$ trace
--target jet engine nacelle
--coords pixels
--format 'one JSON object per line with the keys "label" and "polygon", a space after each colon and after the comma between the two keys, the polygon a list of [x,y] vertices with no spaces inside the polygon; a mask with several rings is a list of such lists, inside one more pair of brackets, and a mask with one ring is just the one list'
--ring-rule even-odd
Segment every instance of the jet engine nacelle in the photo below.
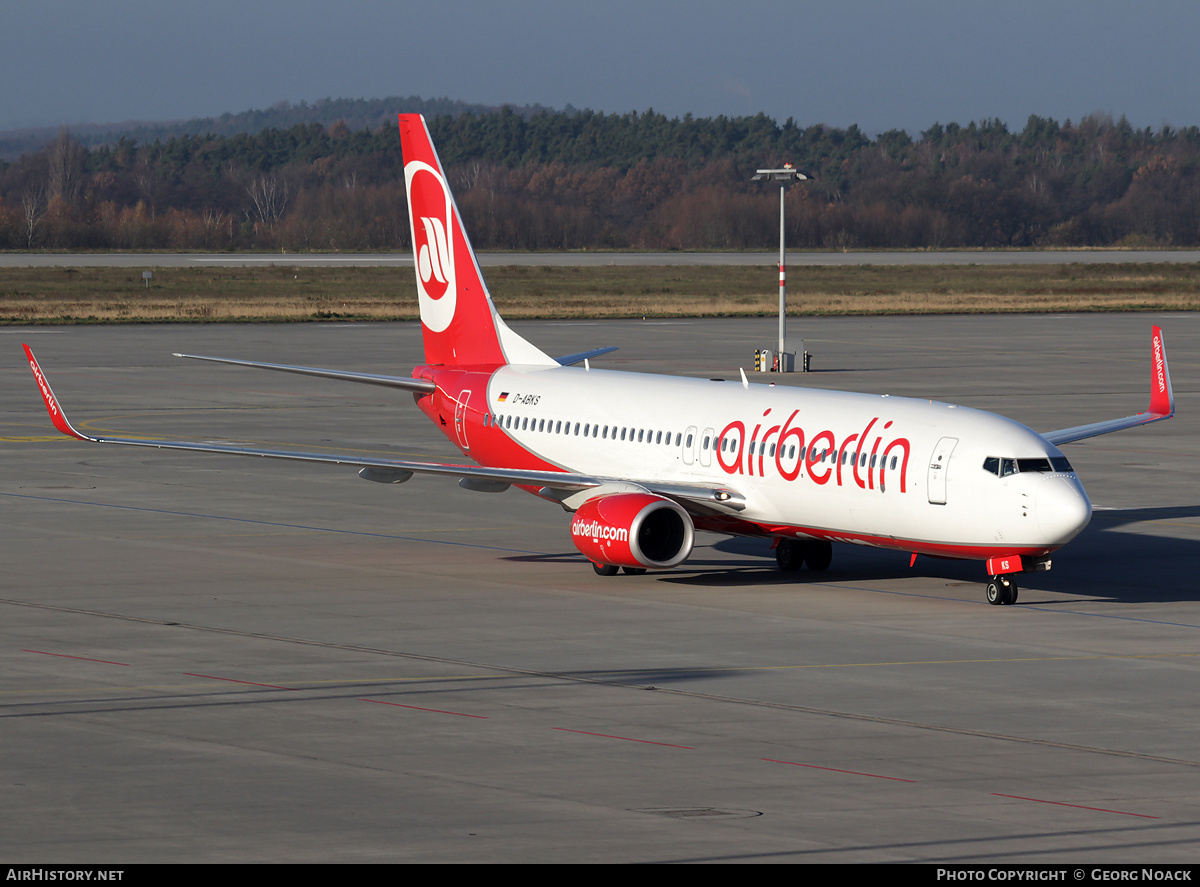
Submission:
{"label": "jet engine nacelle", "polygon": [[694,542],[694,525],[688,513],[674,501],[648,493],[622,493],[598,497],[587,501],[575,512],[571,524],[572,539],[577,548],[589,559],[598,564],[634,568],[669,568],[680,564],[690,555]]}

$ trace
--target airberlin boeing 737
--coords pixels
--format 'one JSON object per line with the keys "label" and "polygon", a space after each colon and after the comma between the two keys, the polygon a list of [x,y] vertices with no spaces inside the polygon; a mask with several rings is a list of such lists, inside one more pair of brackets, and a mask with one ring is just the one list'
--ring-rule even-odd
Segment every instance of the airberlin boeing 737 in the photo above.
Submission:
{"label": "airberlin boeing 737", "polygon": [[675,567],[690,556],[696,530],[772,538],[781,569],[823,569],[830,564],[833,541],[863,544],[919,554],[986,561],[989,602],[1010,605],[1017,598],[1016,574],[1049,568],[1049,555],[1084,529],[1092,511],[1083,487],[1058,445],[1172,417],[1175,410],[1161,329],[1153,327],[1150,408],[1137,415],[1042,434],[995,414],[927,400],[749,384],[743,371],[740,383],[594,370],[588,360],[610,348],[553,359],[507,327],[490,298],[422,116],[401,114],[399,120],[426,362],[407,378],[189,355],[178,356],[392,387],[411,392],[417,405],[475,465],[435,463],[261,450],[206,443],[85,436],[69,423],[28,346],[25,353],[50,415],[59,431],[85,441],[352,465],[368,480],[400,484],[418,473],[454,477],[464,489],[496,493],[515,485],[569,511],[572,541],[601,575]]}

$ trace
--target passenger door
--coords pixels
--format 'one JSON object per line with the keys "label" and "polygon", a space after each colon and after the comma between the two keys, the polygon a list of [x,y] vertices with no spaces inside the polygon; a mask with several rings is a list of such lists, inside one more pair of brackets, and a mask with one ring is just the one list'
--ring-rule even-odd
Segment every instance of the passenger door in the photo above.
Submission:
{"label": "passenger door", "polygon": [[947,503],[947,474],[950,457],[958,442],[958,438],[944,437],[939,440],[930,459],[927,478],[928,499],[929,503],[943,505]]}

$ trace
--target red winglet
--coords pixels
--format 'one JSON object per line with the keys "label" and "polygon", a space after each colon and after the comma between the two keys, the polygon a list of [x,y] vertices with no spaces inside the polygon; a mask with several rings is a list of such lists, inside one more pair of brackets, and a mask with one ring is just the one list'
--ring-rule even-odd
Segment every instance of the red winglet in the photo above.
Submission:
{"label": "red winglet", "polygon": [[94,440],[76,431],[67,419],[41,369],[28,345],[23,344],[24,351],[52,422],[61,433],[82,440]]}
{"label": "red winglet", "polygon": [[1155,325],[1152,329],[1152,368],[1150,413],[1163,416],[1172,416],[1174,412],[1173,394],[1161,328]]}

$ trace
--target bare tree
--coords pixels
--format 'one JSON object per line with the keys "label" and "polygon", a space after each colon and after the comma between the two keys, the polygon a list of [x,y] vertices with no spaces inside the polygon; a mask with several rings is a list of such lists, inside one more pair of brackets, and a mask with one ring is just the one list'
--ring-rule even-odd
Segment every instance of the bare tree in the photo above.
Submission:
{"label": "bare tree", "polygon": [[477,160],[463,165],[458,168],[455,173],[455,190],[464,192],[472,190],[479,182],[483,171],[483,164]]}
{"label": "bare tree", "polygon": [[49,173],[48,180],[49,198],[61,197],[68,205],[75,206],[82,187],[84,162],[87,154],[86,149],[78,142],[71,138],[69,131],[66,127],[62,127],[49,151]]}
{"label": "bare tree", "polygon": [[232,242],[233,234],[233,216],[218,209],[207,207],[203,210],[202,217],[203,226],[209,241],[215,243],[215,238],[224,238]]}
{"label": "bare tree", "polygon": [[292,195],[291,187],[284,178],[271,174],[265,174],[253,179],[247,190],[253,204],[254,215],[264,224],[273,225],[282,218]]}
{"label": "bare tree", "polygon": [[46,189],[42,187],[36,187],[26,191],[22,198],[22,207],[27,236],[27,247],[32,249],[37,226],[47,209]]}

